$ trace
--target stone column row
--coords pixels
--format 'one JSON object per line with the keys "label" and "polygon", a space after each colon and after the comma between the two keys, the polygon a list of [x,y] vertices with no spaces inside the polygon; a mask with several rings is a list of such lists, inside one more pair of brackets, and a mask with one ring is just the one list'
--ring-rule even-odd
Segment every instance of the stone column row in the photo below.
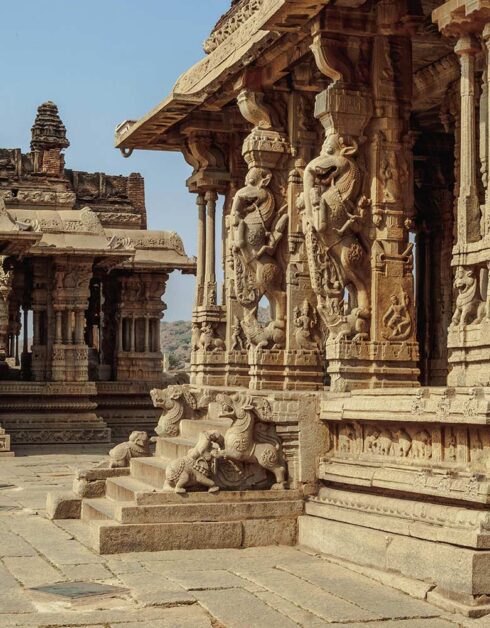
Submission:
{"label": "stone column row", "polygon": [[[152,353],[160,350],[155,338],[158,338],[159,322],[159,318],[147,316],[142,317],[134,315],[123,316],[119,318],[118,329],[118,343],[119,351],[126,352],[136,352],[136,326],[138,320],[144,320],[144,346],[143,350],[137,352]],[[152,326],[154,335],[153,343],[151,337],[151,330]]]}
{"label": "stone column row", "polygon": [[198,217],[197,269],[196,284],[196,307],[217,304],[216,259],[216,204],[218,196],[214,190],[210,190],[206,192],[201,192],[197,194]]}

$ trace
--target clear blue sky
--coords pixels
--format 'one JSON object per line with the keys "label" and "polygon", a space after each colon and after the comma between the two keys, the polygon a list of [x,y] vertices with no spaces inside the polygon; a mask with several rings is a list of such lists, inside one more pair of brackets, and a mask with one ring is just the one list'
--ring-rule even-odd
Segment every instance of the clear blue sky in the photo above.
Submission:
{"label": "clear blue sky", "polygon": [[[189,255],[195,255],[196,233],[196,211],[193,197],[184,186],[191,170],[180,154],[137,150],[126,160],[113,147],[114,127],[125,119],[138,119],[168,94],[179,75],[203,56],[202,43],[219,17],[230,5],[230,0],[24,0],[9,2],[3,0],[0,13],[0,37],[2,52],[2,79],[0,83],[0,147],[20,147],[25,151],[29,150],[30,132],[37,106],[47,100],[53,100],[58,105],[71,145],[66,152],[67,166],[72,169],[122,174],[139,171],[145,178],[149,228],[175,230],[181,235]],[[166,320],[190,319],[194,280],[174,272],[168,286]]]}

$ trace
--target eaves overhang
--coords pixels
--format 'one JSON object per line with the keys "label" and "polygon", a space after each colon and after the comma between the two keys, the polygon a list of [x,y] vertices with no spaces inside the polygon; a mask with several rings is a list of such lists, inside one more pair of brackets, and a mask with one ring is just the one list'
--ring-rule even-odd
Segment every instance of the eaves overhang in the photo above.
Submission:
{"label": "eaves overhang", "polygon": [[[208,102],[224,83],[240,73],[243,69],[251,64],[285,33],[295,32],[322,10],[332,0],[264,0],[259,9],[225,39],[209,54],[183,74],[177,81],[171,93],[147,114],[137,121],[126,120],[116,128],[115,146],[127,157],[133,149],[154,150],[176,150],[175,144],[166,141],[166,136],[170,129],[190,115],[193,111],[206,107]],[[363,0],[356,3],[363,4]]]}

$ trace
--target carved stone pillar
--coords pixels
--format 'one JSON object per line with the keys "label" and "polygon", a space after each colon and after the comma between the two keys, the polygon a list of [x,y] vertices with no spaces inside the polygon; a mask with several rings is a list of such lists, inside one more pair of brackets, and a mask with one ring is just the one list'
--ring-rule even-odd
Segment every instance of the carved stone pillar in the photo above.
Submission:
{"label": "carved stone pillar", "polygon": [[460,95],[460,169],[457,224],[457,230],[458,244],[477,241],[480,237],[480,212],[477,185],[477,166],[475,91],[475,56],[480,49],[474,37],[470,35],[463,35],[459,39],[454,50],[459,57],[461,66]]}
{"label": "carved stone pillar", "polygon": [[63,340],[62,321],[63,323],[63,312],[60,310],[56,310],[55,313],[56,320],[55,323],[55,338],[54,340],[55,344],[62,344]]}
{"label": "carved stone pillar", "polygon": [[[234,197],[230,215],[230,237],[233,262],[234,285],[237,301],[243,308],[243,318],[239,323],[246,341],[250,371],[250,388],[283,390],[285,360],[287,304],[286,279],[286,257],[288,216],[287,211],[287,161],[292,151],[284,130],[288,122],[280,117],[281,102],[270,95],[267,103],[265,94],[245,88],[239,95],[237,101],[242,116],[255,126],[243,142],[242,153],[248,168],[244,186],[237,191]],[[263,326],[258,317],[258,308],[262,305],[269,305],[271,322]]]}
{"label": "carved stone pillar", "polygon": [[[488,43],[490,35],[489,19],[490,13],[486,2],[477,0],[473,2],[463,1],[460,10],[454,11],[450,3],[445,3],[433,12],[433,18],[445,36],[458,37],[455,51],[460,60],[461,69],[459,111],[460,130],[459,143],[459,158],[457,180],[459,184],[456,217],[456,244],[453,250],[452,265],[455,270],[454,288],[455,296],[454,310],[448,333],[448,343],[450,370],[448,378],[448,385],[459,386],[490,385],[490,302],[488,284],[490,257],[490,235],[488,230],[489,202],[488,152],[490,140],[489,107],[489,56]],[[476,58],[483,56],[484,68],[480,102],[480,120],[476,115],[476,95],[477,67]],[[478,152],[477,136],[480,140]],[[484,191],[480,198],[480,190]]]}
{"label": "carved stone pillar", "polygon": [[204,130],[200,131],[192,128],[182,130],[187,137],[183,150],[185,158],[194,168],[193,174],[187,181],[188,190],[197,194],[198,216],[198,244],[197,249],[198,263],[196,283],[196,296],[193,314],[193,336],[191,358],[191,382],[195,384],[218,385],[225,385],[225,318],[223,306],[218,305],[216,271],[216,203],[218,195],[225,192],[230,178],[225,162],[225,158],[214,135]]}
{"label": "carved stone pillar", "polygon": [[68,381],[85,382],[89,380],[88,365],[88,349],[84,336],[85,314],[88,308],[93,261],[89,258],[64,257],[55,261],[52,284],[52,308],[47,313],[46,326],[47,330],[46,339],[47,350],[51,356],[51,376],[54,381]]}
{"label": "carved stone pillar", "polygon": [[144,319],[145,326],[144,339],[144,348],[145,352],[150,352],[155,350],[152,346],[150,350],[150,320],[147,314]]}
{"label": "carved stone pillar", "polygon": [[82,310],[75,310],[74,315],[75,313],[75,321],[74,340],[75,344],[84,344],[84,334],[85,316],[85,312]]}
{"label": "carved stone pillar", "polygon": [[34,258],[32,264],[33,285],[32,290],[33,334],[31,365],[31,372],[33,381],[43,381],[51,377],[51,364],[49,359],[49,355],[47,341],[47,329],[48,295],[51,289],[50,280],[52,269],[50,259]]}
{"label": "carved stone pillar", "polygon": [[6,360],[8,349],[9,312],[9,301],[12,290],[12,275],[10,271],[5,271],[3,268],[4,257],[0,255],[0,377],[6,376],[8,372],[8,367]]}
{"label": "carved stone pillar", "polygon": [[[414,299],[412,246],[407,239],[413,213],[413,169],[406,109],[409,103],[412,78],[410,40],[407,36],[390,37],[386,33],[396,28],[396,15],[390,27],[386,22],[390,15],[380,12],[377,18],[383,20],[382,34],[377,35],[371,43],[361,37],[351,38],[349,47],[322,30],[319,24],[314,26],[312,50],[320,70],[333,80],[332,84],[317,96],[315,114],[325,128],[325,140],[320,155],[306,166],[304,176],[304,229],[313,289],[317,297],[317,309],[327,334],[326,355],[332,390],[341,391],[362,387],[417,385],[418,346],[415,337]],[[371,56],[372,75],[365,71],[360,77],[358,60],[362,54],[367,65]]]}
{"label": "carved stone pillar", "polygon": [[205,193],[205,198],[207,206],[206,227],[206,257],[205,280],[205,306],[211,306],[217,305],[216,261],[216,228],[215,224],[216,220],[216,203],[218,196],[214,189]]}
{"label": "carved stone pillar", "polygon": [[203,305],[204,299],[204,290],[206,262],[206,203],[204,194],[200,193],[197,195],[198,219],[197,248],[197,264],[196,287],[195,307]]}
{"label": "carved stone pillar", "polygon": [[162,354],[160,350],[159,331],[159,321],[166,307],[162,300],[168,278],[167,274],[161,272],[157,273],[141,272],[128,276],[122,275],[114,278],[119,288],[113,292],[117,295],[117,300],[113,304],[114,311],[112,315],[118,322],[117,347],[113,354],[113,363],[116,381],[133,381],[150,382],[156,385],[162,383]]}
{"label": "carved stone pillar", "polygon": [[286,273],[287,308],[286,356],[285,363],[285,390],[315,390],[323,388],[325,376],[324,338],[322,333],[320,320],[316,310],[316,298],[310,278],[307,251],[303,229],[304,198],[302,195],[304,170],[306,166],[318,152],[321,139],[317,122],[314,116],[315,98],[314,93],[308,91],[308,86],[315,83],[315,66],[311,61],[297,67],[292,75],[294,91],[290,95],[288,105],[288,120],[289,136],[294,156],[290,161],[287,196],[288,212],[288,257]]}

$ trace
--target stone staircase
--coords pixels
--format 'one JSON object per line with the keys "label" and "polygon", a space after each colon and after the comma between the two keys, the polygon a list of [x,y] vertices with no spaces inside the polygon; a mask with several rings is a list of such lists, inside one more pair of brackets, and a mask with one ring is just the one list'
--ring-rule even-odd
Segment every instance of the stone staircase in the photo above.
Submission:
{"label": "stone staircase", "polygon": [[233,548],[280,544],[295,545],[297,537],[297,517],[303,513],[303,499],[299,490],[275,491],[269,490],[227,491],[211,494],[206,491],[193,491],[182,495],[162,490],[165,480],[165,472],[168,461],[184,455],[193,447],[200,432],[204,430],[216,430],[223,433],[229,425],[228,420],[181,421],[181,435],[173,438],[159,438],[156,445],[156,456],[132,459],[129,474],[107,478],[104,497],[83,498],[81,504],[81,518],[89,527],[90,542],[96,551],[105,554],[133,551],[155,551],[159,550]]}

